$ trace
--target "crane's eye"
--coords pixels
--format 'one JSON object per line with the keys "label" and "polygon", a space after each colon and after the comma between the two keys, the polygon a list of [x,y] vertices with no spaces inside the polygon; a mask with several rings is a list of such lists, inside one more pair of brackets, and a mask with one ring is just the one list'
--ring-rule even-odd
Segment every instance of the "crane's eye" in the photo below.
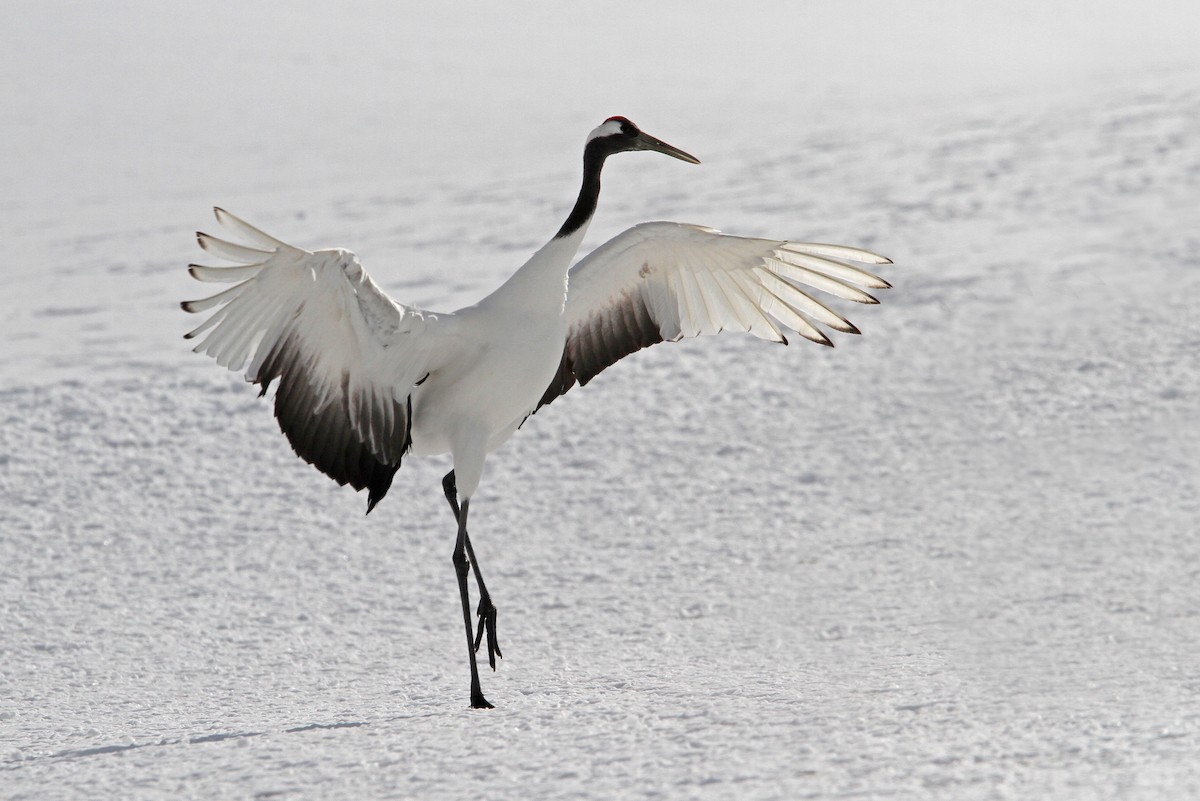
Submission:
{"label": "crane's eye", "polygon": [[632,124],[624,121],[621,126],[622,133],[627,136],[633,137],[639,133],[638,129]]}

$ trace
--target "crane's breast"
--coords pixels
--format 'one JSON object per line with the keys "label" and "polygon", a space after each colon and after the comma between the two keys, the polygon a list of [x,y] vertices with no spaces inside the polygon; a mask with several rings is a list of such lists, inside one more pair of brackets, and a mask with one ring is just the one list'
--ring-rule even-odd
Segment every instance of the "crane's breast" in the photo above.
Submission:
{"label": "crane's breast", "polygon": [[451,364],[430,374],[429,378],[413,390],[413,451],[419,455],[449,452],[451,436],[465,427],[481,427],[489,433],[490,449],[503,443],[534,408],[557,373],[565,341],[565,324],[559,317],[552,322],[499,328],[489,340],[479,338]]}

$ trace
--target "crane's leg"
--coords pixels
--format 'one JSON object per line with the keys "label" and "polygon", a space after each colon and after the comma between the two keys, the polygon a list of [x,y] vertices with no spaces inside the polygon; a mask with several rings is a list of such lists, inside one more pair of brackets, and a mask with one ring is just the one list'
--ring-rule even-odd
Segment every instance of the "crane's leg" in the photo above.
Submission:
{"label": "crane's leg", "polygon": [[458,536],[452,559],[456,572],[462,605],[468,650],[471,675],[471,707],[476,708],[494,708],[482,694],[476,659],[476,646],[472,636],[472,624],[470,610],[469,594],[467,582],[468,567],[466,525],[469,500],[464,500],[460,510],[456,515],[458,522]]}
{"label": "crane's leg", "polygon": [[[477,608],[478,626],[474,640],[474,649],[478,651],[485,631],[487,635],[489,665],[495,671],[497,657],[503,658],[496,635],[496,625],[497,611],[486,588],[470,540],[463,525],[462,532],[467,556],[472,567],[480,594],[480,600]],[[456,521],[461,522],[454,471],[452,470],[443,478],[443,489]]]}

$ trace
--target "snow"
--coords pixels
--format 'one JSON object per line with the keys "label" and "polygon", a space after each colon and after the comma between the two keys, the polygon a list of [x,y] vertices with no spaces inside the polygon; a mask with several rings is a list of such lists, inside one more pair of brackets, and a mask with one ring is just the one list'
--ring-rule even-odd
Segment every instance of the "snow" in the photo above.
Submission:
{"label": "snow", "polygon": [[[0,120],[4,310],[0,328],[0,798],[969,798],[1192,799],[1200,792],[1200,546],[1198,253],[1200,74],[1192,6],[1059,3],[990,11],[949,4],[622,4],[563,14],[560,6],[479,4],[413,11],[390,4],[256,6],[125,3],[90,12],[70,4],[6,4]],[[586,249],[643,219],[679,219],[738,233],[846,242],[893,256],[882,306],[842,308],[864,332],[829,349],[727,336],[649,349],[541,411],[492,459],[473,507],[473,539],[498,608],[503,662],[482,678],[495,711],[469,711],[449,517],[439,487],[445,459],[411,460],[378,510],[296,460],[253,389],[188,350],[179,300],[204,294],[184,271],[217,203],[297,245],[352,247],[385,290],[426,308],[453,308],[486,294],[558,227],[577,190],[579,150],[587,130],[616,113],[703,159],[698,168],[640,153],[614,159]]]}

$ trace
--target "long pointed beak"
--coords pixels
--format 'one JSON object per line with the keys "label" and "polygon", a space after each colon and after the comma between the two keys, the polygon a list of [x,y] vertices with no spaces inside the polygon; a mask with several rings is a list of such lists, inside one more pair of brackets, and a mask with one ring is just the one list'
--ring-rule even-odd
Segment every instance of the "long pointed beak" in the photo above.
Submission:
{"label": "long pointed beak", "polygon": [[637,139],[638,149],[649,150],[662,153],[684,161],[695,164],[701,163],[697,158],[644,132],[640,132]]}

